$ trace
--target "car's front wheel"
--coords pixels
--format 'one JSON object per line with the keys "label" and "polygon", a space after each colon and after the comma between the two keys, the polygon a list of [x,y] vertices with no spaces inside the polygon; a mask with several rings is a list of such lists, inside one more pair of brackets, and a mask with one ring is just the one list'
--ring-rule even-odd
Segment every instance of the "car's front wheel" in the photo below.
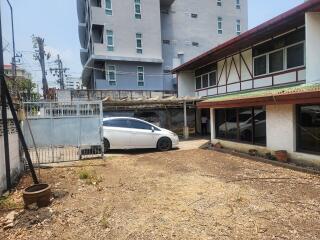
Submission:
{"label": "car's front wheel", "polygon": [[104,152],[106,153],[110,148],[110,142],[106,139],[104,139]]}
{"label": "car's front wheel", "polygon": [[171,150],[172,146],[172,142],[169,138],[165,137],[161,138],[160,138],[157,144],[157,149],[160,151],[167,151]]}

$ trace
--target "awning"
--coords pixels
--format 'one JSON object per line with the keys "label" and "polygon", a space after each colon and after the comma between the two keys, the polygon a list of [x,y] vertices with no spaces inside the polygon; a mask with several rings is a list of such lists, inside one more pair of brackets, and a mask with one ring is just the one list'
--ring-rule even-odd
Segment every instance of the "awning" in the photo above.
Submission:
{"label": "awning", "polygon": [[197,106],[199,108],[226,108],[241,107],[260,106],[282,104],[307,104],[320,103],[320,83],[316,83],[312,84],[306,84],[295,86],[290,86],[273,88],[261,90],[245,91],[238,93],[229,94],[221,96],[214,97],[204,101],[198,103]]}

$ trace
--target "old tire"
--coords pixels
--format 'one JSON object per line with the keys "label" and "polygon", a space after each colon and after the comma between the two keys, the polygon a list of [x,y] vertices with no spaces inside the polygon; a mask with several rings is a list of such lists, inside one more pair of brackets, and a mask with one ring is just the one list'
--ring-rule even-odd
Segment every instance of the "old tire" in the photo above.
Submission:
{"label": "old tire", "polygon": [[110,142],[106,139],[104,139],[104,152],[106,153],[110,148]]}
{"label": "old tire", "polygon": [[172,146],[172,142],[169,138],[165,137],[164,137],[160,139],[159,140],[157,144],[157,149],[160,151],[167,151],[171,150]]}

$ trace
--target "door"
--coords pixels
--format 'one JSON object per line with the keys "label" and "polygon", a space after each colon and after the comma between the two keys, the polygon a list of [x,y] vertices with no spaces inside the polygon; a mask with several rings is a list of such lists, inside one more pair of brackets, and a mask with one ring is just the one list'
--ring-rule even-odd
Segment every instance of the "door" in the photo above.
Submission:
{"label": "door", "polygon": [[131,134],[131,139],[130,143],[132,148],[155,148],[157,144],[157,135],[155,129],[153,129],[153,126],[147,123],[138,120],[134,120],[130,119],[129,122],[130,122]]}
{"label": "door", "polygon": [[104,138],[108,139],[108,140],[110,144],[110,149],[127,149],[131,148],[131,130],[129,126],[129,123],[127,119],[112,119],[104,121]]}

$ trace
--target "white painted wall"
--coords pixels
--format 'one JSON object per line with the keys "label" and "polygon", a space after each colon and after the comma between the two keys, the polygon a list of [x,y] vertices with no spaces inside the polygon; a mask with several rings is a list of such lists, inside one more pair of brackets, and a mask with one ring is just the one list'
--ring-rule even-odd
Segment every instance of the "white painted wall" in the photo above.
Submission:
{"label": "white painted wall", "polygon": [[178,82],[178,96],[180,97],[189,96],[193,97],[196,96],[195,93],[195,86],[194,73],[189,71],[187,72],[181,72],[177,74]]}
{"label": "white painted wall", "polygon": [[320,82],[320,67],[319,69],[320,63],[320,48],[319,44],[320,40],[320,13],[306,13],[306,70],[307,82],[313,82],[315,81]]}
{"label": "white painted wall", "polygon": [[[11,172],[12,182],[15,181],[22,171],[23,169],[23,165],[20,160],[19,153],[18,135],[16,134],[10,134],[9,136],[10,156],[10,160]],[[6,173],[5,166],[4,147],[3,136],[0,136],[0,195],[5,189],[6,191]]]}
{"label": "white painted wall", "polygon": [[285,150],[289,152],[289,153],[293,153],[296,149],[296,130],[295,109],[294,105],[268,105],[266,108],[266,120],[267,134],[267,148],[274,151],[277,150]]}

